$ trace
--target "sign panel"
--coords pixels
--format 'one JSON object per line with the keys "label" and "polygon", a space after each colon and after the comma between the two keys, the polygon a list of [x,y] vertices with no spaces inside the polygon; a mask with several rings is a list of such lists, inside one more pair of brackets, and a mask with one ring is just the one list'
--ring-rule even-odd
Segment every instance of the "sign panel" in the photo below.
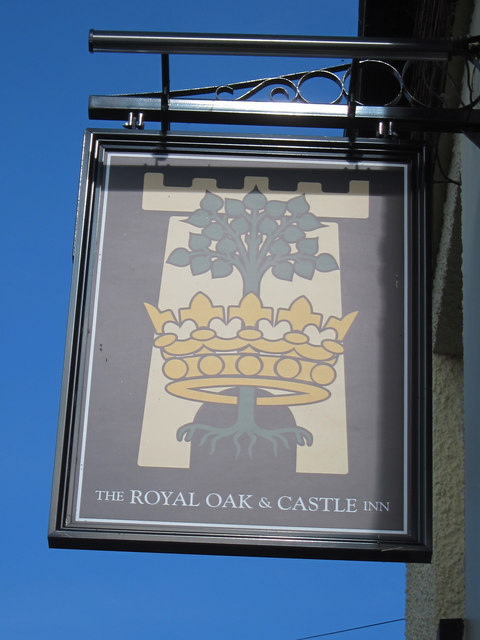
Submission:
{"label": "sign panel", "polygon": [[171,136],[161,149],[152,133],[87,132],[76,243],[75,267],[49,541],[54,546],[413,560],[428,559],[426,426],[428,420],[426,347],[424,212],[421,185],[422,149],[372,144],[347,155],[341,145],[316,141]]}

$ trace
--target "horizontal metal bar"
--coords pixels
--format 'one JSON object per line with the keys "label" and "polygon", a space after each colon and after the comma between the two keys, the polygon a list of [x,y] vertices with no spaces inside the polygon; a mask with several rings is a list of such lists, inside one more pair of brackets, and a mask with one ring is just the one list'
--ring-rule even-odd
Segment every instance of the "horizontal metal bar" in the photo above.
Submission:
{"label": "horizontal metal bar", "polygon": [[379,39],[337,37],[292,36],[196,34],[124,31],[98,31],[91,29],[89,35],[89,51],[94,52],[118,52],[143,53],[237,55],[343,58],[370,58],[410,60],[446,60],[452,55],[466,53],[471,43],[471,38],[428,40],[383,38]]}
{"label": "horizontal metal bar", "polygon": [[339,128],[355,127],[360,128],[370,124],[374,125],[380,121],[392,122],[396,131],[447,131],[451,132],[480,131],[480,110],[454,109],[436,109],[401,107],[356,106],[354,113],[347,105],[332,105],[277,102],[243,102],[227,100],[191,100],[169,99],[167,112],[162,111],[162,103],[160,98],[91,95],[89,102],[89,117],[93,120],[127,120],[130,113],[143,113],[145,121],[156,122],[201,123],[251,125],[273,125],[294,127]]}

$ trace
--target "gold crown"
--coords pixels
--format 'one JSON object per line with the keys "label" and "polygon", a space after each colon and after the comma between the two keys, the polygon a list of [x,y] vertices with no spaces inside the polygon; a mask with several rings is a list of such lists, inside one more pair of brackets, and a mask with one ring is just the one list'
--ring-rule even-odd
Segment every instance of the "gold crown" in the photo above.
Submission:
{"label": "gold crown", "polygon": [[[237,404],[237,397],[217,393],[220,388],[252,386],[272,390],[274,395],[257,397],[257,405],[301,405],[326,400],[331,394],[326,388],[336,379],[335,368],[339,355],[343,354],[343,340],[358,312],[353,312],[341,318],[330,316],[324,324],[322,314],[314,313],[308,299],[302,295],[287,308],[278,308],[274,321],[274,308],[264,306],[259,298],[253,292],[245,295],[238,306],[214,306],[208,296],[198,292],[191,300],[190,306],[179,310],[178,320],[171,309],[162,311],[146,302],[145,306],[156,331],[154,345],[161,350],[164,361],[163,374],[172,381],[166,385],[166,390],[175,396],[198,401],[225,404]],[[235,319],[241,320],[241,327],[233,337],[223,337],[211,326],[217,321],[227,323]],[[188,338],[182,339],[175,333],[165,331],[166,323],[182,324],[190,319],[195,325]],[[305,329],[312,324],[319,331],[329,330],[330,336],[314,345]],[[287,321],[290,329],[279,338],[267,337],[261,328],[263,320],[272,333],[279,329],[279,322]]]}

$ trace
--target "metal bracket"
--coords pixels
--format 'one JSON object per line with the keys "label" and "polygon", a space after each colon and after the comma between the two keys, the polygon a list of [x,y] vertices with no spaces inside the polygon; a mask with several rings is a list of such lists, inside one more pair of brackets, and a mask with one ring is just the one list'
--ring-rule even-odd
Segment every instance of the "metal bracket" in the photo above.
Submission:
{"label": "metal bracket", "polygon": [[[144,121],[159,122],[165,134],[172,123],[253,124],[331,128],[344,128],[352,144],[359,130],[372,129],[380,137],[394,138],[402,133],[415,131],[480,132],[480,112],[474,108],[480,103],[480,93],[474,94],[475,76],[480,70],[480,36],[429,41],[407,39],[371,40],[363,38],[326,38],[279,36],[250,36],[90,31],[89,40],[90,51],[154,52],[162,55],[162,92],[106,96],[90,96],[89,118],[99,120],[126,120],[126,128],[143,128]],[[352,58],[350,63],[285,75],[214,86],[170,91],[169,53],[184,54],[213,54],[324,57]],[[470,92],[467,102],[463,102],[459,88],[448,72],[447,65],[452,56],[459,56],[464,60]],[[334,85],[338,94],[329,104],[308,100],[305,94],[310,82],[314,78]],[[383,104],[371,105],[362,102],[365,81],[373,78],[392,92]],[[438,87],[438,82],[451,82],[451,92]],[[452,104],[446,103],[448,94],[453,95]]]}
{"label": "metal bracket", "polygon": [[144,129],[144,116],[143,112],[135,113],[131,110],[128,115],[128,119],[124,123],[123,127],[127,129],[135,129],[140,130]]}
{"label": "metal bracket", "polygon": [[378,121],[377,137],[382,138],[386,138],[393,139],[398,137],[398,134],[394,131],[392,122]]}

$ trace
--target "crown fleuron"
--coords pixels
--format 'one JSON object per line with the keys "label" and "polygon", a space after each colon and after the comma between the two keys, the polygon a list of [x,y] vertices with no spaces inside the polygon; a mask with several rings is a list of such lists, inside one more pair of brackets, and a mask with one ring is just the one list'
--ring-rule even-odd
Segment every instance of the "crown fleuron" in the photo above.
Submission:
{"label": "crown fleuron", "polygon": [[[257,397],[258,405],[269,406],[309,404],[327,399],[331,395],[327,388],[336,378],[335,366],[344,349],[343,341],[358,312],[353,312],[341,318],[329,317],[324,323],[322,314],[314,312],[308,299],[302,296],[293,301],[288,309],[280,308],[275,312],[273,308],[264,306],[258,296],[253,293],[246,294],[239,304],[226,307],[214,305],[208,296],[198,292],[192,299],[189,307],[179,309],[177,317],[171,309],[163,311],[145,302],[145,306],[155,330],[154,346],[160,348],[164,361],[163,374],[171,381],[165,386],[168,392],[179,397],[192,400],[225,404],[237,404],[237,397],[218,393],[220,389],[228,387],[259,387],[270,390],[271,395]],[[181,329],[185,322],[189,322],[190,328],[187,338],[180,337]]]}

